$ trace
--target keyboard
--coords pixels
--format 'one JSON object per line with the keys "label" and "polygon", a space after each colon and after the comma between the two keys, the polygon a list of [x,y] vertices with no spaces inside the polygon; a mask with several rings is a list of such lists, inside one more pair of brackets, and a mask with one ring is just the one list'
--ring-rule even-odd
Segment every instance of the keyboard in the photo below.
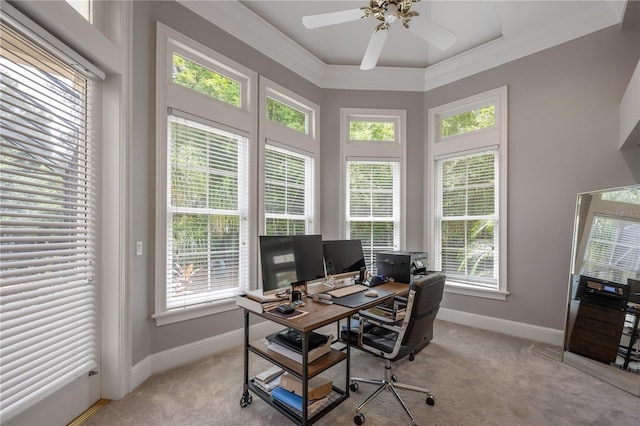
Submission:
{"label": "keyboard", "polygon": [[360,284],[353,285],[332,290],[327,292],[329,294],[333,297],[336,298],[344,297],[353,294],[364,291],[369,289],[370,287]]}

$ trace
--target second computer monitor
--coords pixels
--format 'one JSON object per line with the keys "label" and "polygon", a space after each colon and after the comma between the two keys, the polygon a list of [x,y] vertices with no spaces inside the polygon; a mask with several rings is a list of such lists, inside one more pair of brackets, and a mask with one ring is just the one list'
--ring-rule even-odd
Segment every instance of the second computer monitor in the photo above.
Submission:
{"label": "second computer monitor", "polygon": [[359,272],[361,268],[366,267],[361,240],[330,240],[328,241],[323,241],[323,249],[326,273],[328,275],[336,275],[351,272]]}

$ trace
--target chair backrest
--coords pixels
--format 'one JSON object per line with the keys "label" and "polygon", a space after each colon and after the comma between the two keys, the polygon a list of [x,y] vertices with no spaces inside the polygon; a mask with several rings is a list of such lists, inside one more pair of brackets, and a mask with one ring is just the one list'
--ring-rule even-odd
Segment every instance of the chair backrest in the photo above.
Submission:
{"label": "chair backrest", "polygon": [[433,326],[442,298],[446,278],[444,274],[436,272],[428,274],[424,279],[415,281],[409,288],[415,292],[411,317],[402,341],[403,352],[410,351],[421,347],[431,339],[432,335]]}
{"label": "chair backrest", "polygon": [[630,292],[629,301],[631,302],[640,304],[640,280],[636,280],[634,279],[628,278],[627,282],[629,286]]}

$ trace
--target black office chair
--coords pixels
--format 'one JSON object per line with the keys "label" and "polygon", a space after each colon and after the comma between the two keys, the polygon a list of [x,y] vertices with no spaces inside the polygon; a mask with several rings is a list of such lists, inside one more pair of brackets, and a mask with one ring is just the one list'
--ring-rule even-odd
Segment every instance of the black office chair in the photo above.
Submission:
{"label": "black office chair", "polygon": [[[395,297],[393,306],[379,306],[375,308],[359,311],[360,321],[357,347],[376,356],[386,358],[384,380],[350,377],[350,391],[358,391],[358,382],[380,385],[378,389],[356,408],[354,423],[360,426],[366,420],[360,410],[384,390],[392,392],[415,424],[415,419],[396,391],[397,388],[425,393],[427,395],[426,404],[433,406],[436,400],[429,390],[410,385],[397,383],[397,377],[392,371],[392,362],[407,356],[413,362],[416,353],[422,349],[433,337],[433,325],[442,298],[445,280],[445,276],[441,273],[431,273],[409,286],[409,296],[405,298]],[[399,317],[404,313],[404,319]]]}

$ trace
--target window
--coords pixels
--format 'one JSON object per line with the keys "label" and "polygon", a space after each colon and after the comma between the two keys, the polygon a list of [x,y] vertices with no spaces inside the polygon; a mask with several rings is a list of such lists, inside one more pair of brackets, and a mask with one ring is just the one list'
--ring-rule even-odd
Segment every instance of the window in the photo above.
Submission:
{"label": "window", "polygon": [[345,108],[341,110],[341,149],[344,160],[344,218],[345,228],[342,232],[347,239],[361,239],[368,270],[376,274],[375,256],[377,252],[402,249],[404,244],[404,231],[402,227],[404,180],[406,111],[395,110],[349,109]]}
{"label": "window", "polygon": [[311,233],[314,202],[313,197],[314,190],[312,186],[314,172],[313,157],[300,154],[267,144],[265,155],[265,235],[295,235]]}
{"label": "window", "polygon": [[170,165],[170,186],[168,190],[170,196],[169,227],[167,246],[167,284],[166,303],[167,309],[197,305],[215,298],[234,296],[241,283],[248,280],[246,260],[248,256],[246,245],[248,231],[246,222],[247,212],[247,138],[215,127],[169,115]]}
{"label": "window", "polygon": [[352,141],[395,141],[396,137],[395,132],[395,123],[391,122],[370,122],[353,120],[349,124],[349,139]]}
{"label": "window", "polygon": [[376,274],[375,252],[394,250],[398,247],[399,237],[399,212],[400,200],[399,193],[400,175],[400,163],[396,161],[347,161],[347,224],[347,239],[361,239],[365,258],[369,271]]}
{"label": "window", "polygon": [[303,133],[307,133],[307,116],[305,113],[276,100],[270,97],[267,97],[267,119],[284,125],[288,127]]}
{"label": "window", "polygon": [[593,219],[580,274],[611,281],[626,284],[628,278],[640,279],[640,222],[623,218],[610,217],[595,215]]}
{"label": "window", "polygon": [[157,275],[155,323],[161,325],[235,308],[234,296],[245,290],[255,276],[250,267],[252,240],[249,212],[252,207],[252,169],[249,160],[257,155],[255,140],[257,116],[254,110],[256,74],[162,24],[158,24],[157,43],[159,76],[157,80],[157,134],[159,138],[157,153],[157,211],[156,230],[158,246],[156,253],[157,270],[165,272]]}
{"label": "window", "polygon": [[173,82],[180,85],[237,107],[240,107],[240,94],[241,84],[234,80],[185,58],[177,53],[173,53]]}
{"label": "window", "polygon": [[0,418],[8,419],[97,367],[96,252],[97,191],[95,179],[97,172],[97,143],[94,138],[93,115],[98,84],[88,73],[78,71],[78,59],[71,60],[47,47],[47,43],[30,39],[14,26],[10,17],[3,15],[1,26],[1,119],[2,137],[0,141],[0,256],[2,331]]}
{"label": "window", "polygon": [[441,237],[436,251],[441,253],[440,266],[446,272],[448,279],[464,281],[489,288],[497,288],[498,274],[498,255],[499,241],[496,203],[497,151],[489,151],[476,154],[436,160],[437,181],[441,182],[438,213],[440,226],[439,233]]}
{"label": "window", "polygon": [[506,87],[492,91],[429,110],[429,165],[428,198],[432,212],[429,222],[429,257],[434,269],[443,271],[447,276],[447,291],[505,300],[507,294],[506,273]]}
{"label": "window", "polygon": [[262,159],[261,184],[260,202],[263,207],[261,211],[261,227],[258,232],[264,235],[301,235],[318,233],[317,225],[318,207],[318,165],[320,150],[319,139],[316,125],[319,115],[319,106],[308,100],[261,76],[260,80],[261,106],[261,114],[264,118],[260,131]]}

